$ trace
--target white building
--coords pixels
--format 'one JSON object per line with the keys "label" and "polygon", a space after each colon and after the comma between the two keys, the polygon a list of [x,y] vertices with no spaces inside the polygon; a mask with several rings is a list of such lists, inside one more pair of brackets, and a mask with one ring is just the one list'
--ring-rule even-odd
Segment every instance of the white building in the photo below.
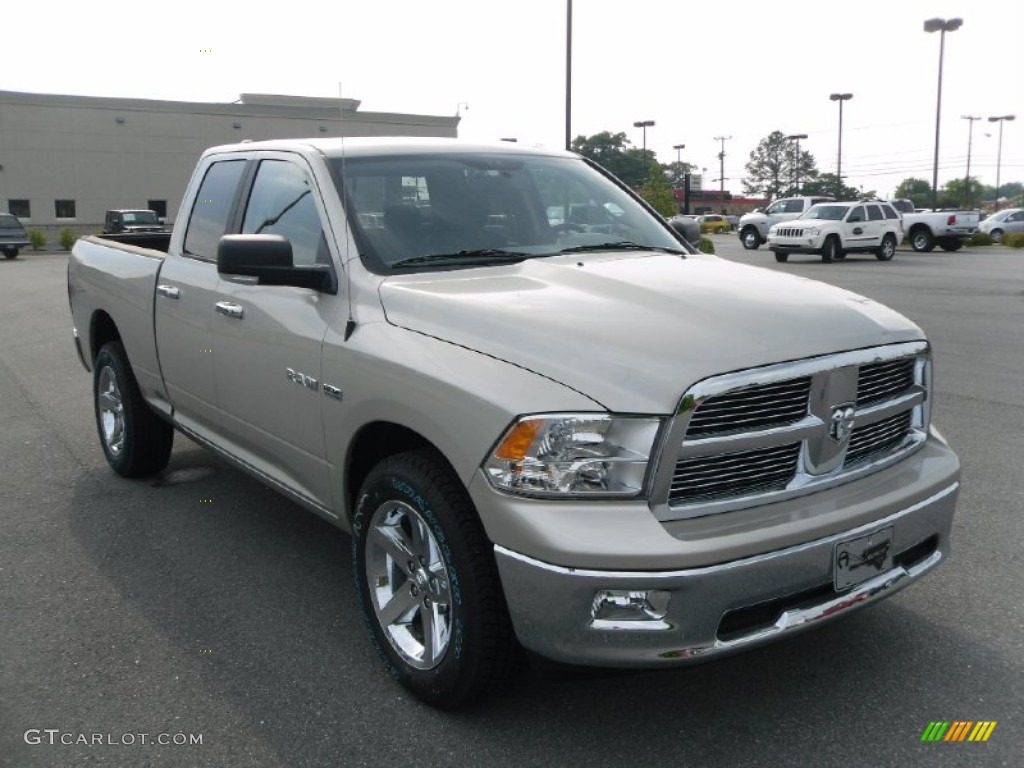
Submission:
{"label": "white building", "polygon": [[100,231],[106,210],[121,208],[154,209],[171,224],[176,216],[188,179],[201,152],[210,146],[252,140],[333,136],[403,136],[456,137],[459,116],[437,116],[359,111],[359,100],[255,94],[244,94],[234,103],[203,103],[40,94],[0,91],[0,208],[18,216],[28,228],[43,230],[52,244],[58,230],[68,227],[78,234]]}

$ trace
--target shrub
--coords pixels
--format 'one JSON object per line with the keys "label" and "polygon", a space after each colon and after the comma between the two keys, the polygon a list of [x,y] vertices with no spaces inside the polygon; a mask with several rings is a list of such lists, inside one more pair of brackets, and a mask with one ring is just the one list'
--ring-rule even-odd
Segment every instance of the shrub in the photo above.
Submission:
{"label": "shrub", "polygon": [[992,237],[988,234],[979,230],[974,233],[966,243],[969,246],[989,246],[993,244]]}
{"label": "shrub", "polygon": [[701,252],[711,254],[715,254],[715,247],[713,242],[711,239],[701,236],[698,247]]}
{"label": "shrub", "polygon": [[47,239],[44,233],[38,229],[32,229],[28,231],[28,237],[33,250],[38,251],[47,244]]}
{"label": "shrub", "polygon": [[1002,239],[1002,243],[1007,246],[1015,248],[1024,248],[1024,233],[1010,233],[1004,235]]}
{"label": "shrub", "polygon": [[59,234],[59,244],[64,251],[70,251],[77,238],[75,233],[72,229],[64,227]]}

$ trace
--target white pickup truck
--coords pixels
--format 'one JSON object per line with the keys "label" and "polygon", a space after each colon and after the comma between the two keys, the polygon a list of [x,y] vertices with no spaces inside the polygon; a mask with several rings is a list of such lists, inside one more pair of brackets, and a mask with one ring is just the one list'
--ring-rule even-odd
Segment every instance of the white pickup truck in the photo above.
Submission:
{"label": "white pickup truck", "polygon": [[[882,305],[834,287],[699,254],[630,190],[581,156],[508,144],[474,145],[452,140],[321,139],[247,143],[209,149],[198,162],[171,235],[79,239],[68,263],[69,294],[77,353],[91,375],[99,441],[113,471],[129,478],[159,473],[168,462],[176,429],[351,534],[354,582],[366,627],[386,669],[417,696],[438,707],[464,706],[512,676],[524,648],[557,661],[618,667],[664,667],[698,661],[779,639],[870,605],[922,577],[947,558],[959,480],[959,460],[931,424],[933,390],[930,346],[918,326]],[[587,204],[612,216],[600,229],[548,218],[547,210]]]}
{"label": "white pickup truck", "polygon": [[980,212],[976,210],[918,210],[911,199],[895,199],[888,202],[902,215],[904,232],[915,252],[931,252],[936,245],[949,252],[960,250],[966,242],[977,231],[980,220]]}

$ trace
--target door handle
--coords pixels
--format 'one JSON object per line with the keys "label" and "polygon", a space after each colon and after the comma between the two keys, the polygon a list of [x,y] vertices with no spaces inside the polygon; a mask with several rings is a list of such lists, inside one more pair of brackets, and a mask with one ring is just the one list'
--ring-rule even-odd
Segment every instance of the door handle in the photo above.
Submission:
{"label": "door handle", "polygon": [[167,298],[177,300],[180,296],[180,292],[178,288],[172,285],[162,284],[157,286],[157,293]]}
{"label": "door handle", "polygon": [[217,313],[221,314],[227,317],[238,319],[244,318],[244,308],[239,305],[223,301],[221,302],[217,302],[215,306]]}

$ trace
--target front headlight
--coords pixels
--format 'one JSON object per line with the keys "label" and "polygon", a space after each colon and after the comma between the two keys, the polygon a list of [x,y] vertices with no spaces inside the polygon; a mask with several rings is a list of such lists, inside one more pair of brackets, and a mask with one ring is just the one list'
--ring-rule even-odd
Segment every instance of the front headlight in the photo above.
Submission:
{"label": "front headlight", "polygon": [[595,414],[559,414],[521,417],[508,429],[484,464],[485,474],[497,489],[545,497],[596,496],[639,496],[643,491],[648,465],[661,420],[650,417],[632,417]]}
{"label": "front headlight", "polygon": [[808,227],[803,230],[804,236],[812,238],[816,238],[820,232],[818,227],[811,226],[813,227]]}

